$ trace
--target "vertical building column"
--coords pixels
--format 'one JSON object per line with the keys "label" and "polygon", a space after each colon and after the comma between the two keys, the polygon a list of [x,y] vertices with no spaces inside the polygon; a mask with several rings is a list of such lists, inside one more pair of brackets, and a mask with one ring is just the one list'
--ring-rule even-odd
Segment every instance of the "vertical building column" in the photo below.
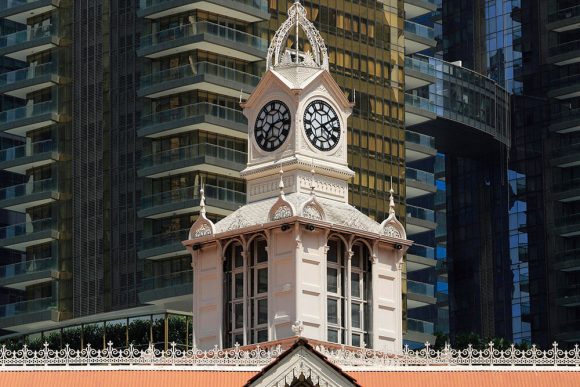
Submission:
{"label": "vertical building column", "polygon": [[346,325],[346,332],[345,345],[351,345],[352,333],[351,310],[351,263],[354,253],[352,250],[352,245],[350,245],[347,254],[346,270],[347,274],[345,290],[346,308],[344,315],[345,315]]}
{"label": "vertical building column", "polygon": [[[373,248],[372,253],[370,258],[371,266],[371,294],[367,296],[367,302],[370,302],[371,311],[370,316],[370,321],[365,321],[365,324],[369,324],[365,327],[369,334],[368,336],[371,341],[370,343],[366,343],[366,347],[373,348],[375,343],[378,343],[378,338],[375,338],[376,333],[375,324],[375,316],[378,316],[379,313],[378,308],[378,303],[376,299],[375,299],[378,292],[377,287],[378,282],[379,278],[378,271],[378,241],[373,242]],[[402,318],[401,321],[401,329],[402,327]]]}

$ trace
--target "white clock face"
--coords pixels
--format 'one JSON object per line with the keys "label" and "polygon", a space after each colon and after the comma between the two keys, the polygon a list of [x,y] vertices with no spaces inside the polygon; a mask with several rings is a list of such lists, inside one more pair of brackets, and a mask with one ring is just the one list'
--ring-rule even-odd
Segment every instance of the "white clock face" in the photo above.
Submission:
{"label": "white clock face", "polygon": [[341,128],[339,118],[334,109],[327,103],[321,100],[315,100],[306,107],[304,115],[304,124],[305,134],[313,146],[322,151],[328,151],[334,148],[339,143]]}
{"label": "white clock face", "polygon": [[288,108],[283,102],[276,100],[268,103],[262,108],[257,117],[255,125],[254,134],[256,142],[262,150],[270,152],[279,148],[285,141],[289,134],[291,122],[291,116]]}

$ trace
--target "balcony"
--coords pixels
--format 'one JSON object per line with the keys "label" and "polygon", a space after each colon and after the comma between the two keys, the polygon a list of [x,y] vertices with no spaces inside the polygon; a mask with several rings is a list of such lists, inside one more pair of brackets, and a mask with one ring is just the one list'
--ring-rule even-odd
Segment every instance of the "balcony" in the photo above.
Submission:
{"label": "balcony", "polygon": [[557,301],[558,305],[566,307],[576,307],[580,306],[580,285],[570,285],[572,286],[559,285],[562,286],[558,290],[558,297]]}
{"label": "balcony", "polygon": [[45,298],[39,298],[31,300],[8,304],[0,305],[0,328],[7,328],[19,325],[28,324],[42,321],[51,320],[52,315],[52,311],[56,304],[52,297],[47,297]]}
{"label": "balcony", "polygon": [[550,131],[562,134],[576,132],[580,130],[580,109],[572,109],[568,110],[563,110],[560,112],[552,115],[550,127]]}
{"label": "balcony", "polygon": [[556,225],[558,233],[561,237],[568,237],[580,235],[580,214],[572,214],[574,215],[562,216],[556,218]]}
{"label": "balcony", "polygon": [[580,74],[577,74],[568,76],[553,80],[550,85],[554,87],[547,93],[548,98],[555,98],[563,100],[580,96]]}
{"label": "balcony", "polygon": [[412,168],[406,168],[406,196],[410,199],[424,195],[437,192],[436,190],[434,174]]}
{"label": "balcony", "polygon": [[404,335],[404,340],[423,344],[426,342],[434,343],[435,338],[433,334],[434,330],[434,323],[426,321],[410,318],[406,319],[407,326],[407,330]]}
{"label": "balcony", "polygon": [[47,63],[41,65],[29,67],[1,74],[0,75],[0,94],[4,94],[21,99],[26,99],[27,94],[53,86],[59,83],[61,79],[57,74],[56,67],[53,63]]}
{"label": "balcony", "polygon": [[268,47],[268,42],[262,38],[231,28],[210,22],[202,21],[156,32],[142,37],[140,47],[137,52],[140,57],[158,58],[199,49],[221,55],[238,58],[247,61],[259,61],[265,58]]}
{"label": "balcony", "polygon": [[29,208],[47,204],[58,200],[60,195],[58,191],[55,179],[44,179],[46,180],[33,181],[0,189],[0,208],[13,211],[24,212]]}
{"label": "balcony", "polygon": [[569,272],[580,271],[580,249],[575,249],[571,250],[568,250],[555,254],[554,258],[554,262],[553,266],[555,270],[561,270],[559,271]]}
{"label": "balcony", "polygon": [[[196,212],[199,208],[199,186],[191,186],[143,197],[140,210],[137,215],[144,218],[156,219],[183,214]],[[205,185],[204,190],[206,199],[207,211],[211,214],[226,216],[241,206],[246,204],[246,193],[240,192],[220,187]]]}
{"label": "balcony", "polygon": [[188,255],[189,253],[181,243],[181,241],[188,239],[190,228],[189,228],[163,233],[144,238],[141,240],[141,244],[138,253],[138,257],[141,259],[157,260],[180,256]]}
{"label": "balcony", "polygon": [[575,40],[577,41],[573,41],[560,44],[555,47],[550,48],[549,53],[548,62],[557,65],[562,66],[580,62],[580,40]]}
{"label": "balcony", "polygon": [[411,21],[405,20],[404,24],[405,42],[405,55],[410,55],[436,46],[436,41],[434,37],[434,32],[433,28],[420,24]]}
{"label": "balcony", "polygon": [[552,152],[551,164],[558,167],[563,168],[573,167],[580,165],[580,144],[558,144],[556,149]]}
{"label": "balcony", "polygon": [[404,67],[405,73],[405,90],[413,90],[436,82],[436,71],[434,65],[426,61],[411,57],[405,57],[405,63]]}
{"label": "balcony", "polygon": [[162,0],[141,0],[137,16],[149,19],[156,19],[174,15],[195,10],[199,10],[221,15],[231,18],[245,21],[251,23],[263,20],[268,20],[270,16],[268,6],[267,0]]}
{"label": "balcony", "polygon": [[548,22],[547,26],[548,30],[556,32],[560,32],[571,31],[580,28],[580,5],[559,10],[548,16]]}
{"label": "balcony", "polygon": [[239,172],[245,168],[247,161],[247,153],[220,146],[206,143],[202,143],[168,150],[145,156],[142,158],[141,167],[138,171],[138,177],[144,177],[155,178],[180,174],[198,170],[230,176],[239,177]]}
{"label": "balcony", "polygon": [[411,19],[433,12],[437,10],[437,7],[434,0],[405,0],[404,2],[405,18]]}
{"label": "balcony", "polygon": [[59,238],[59,232],[57,231],[55,222],[50,218],[49,218],[12,225],[0,228],[0,247],[12,249],[20,251],[26,251],[26,248],[32,246],[49,242]]}
{"label": "balcony", "polygon": [[0,2],[0,18],[10,20],[22,24],[26,24],[27,19],[52,11],[58,7],[60,0],[4,0]]}
{"label": "balcony", "polygon": [[437,152],[435,148],[435,140],[433,137],[406,130],[405,135],[405,159],[407,162],[411,162],[428,158],[436,156]]}
{"label": "balcony", "polygon": [[408,309],[412,309],[428,305],[432,305],[436,304],[435,291],[435,285],[416,281],[408,280],[406,281],[407,287],[407,305]]}
{"label": "balcony", "polygon": [[405,125],[408,127],[426,122],[437,118],[437,114],[436,105],[428,99],[410,94],[405,94]]}
{"label": "balcony", "polygon": [[60,122],[61,117],[58,113],[57,107],[55,101],[45,101],[47,102],[38,103],[0,112],[0,131],[24,137],[27,132],[54,124]]}
{"label": "balcony", "polygon": [[436,226],[435,219],[435,213],[433,210],[420,207],[413,206],[406,204],[406,230],[408,235],[412,235],[424,232],[435,230]]}
{"label": "balcony", "polygon": [[573,344],[580,342],[580,320],[576,319],[567,319],[563,321],[559,321],[558,331],[555,335],[555,339],[559,342],[567,342]]}
{"label": "balcony", "polygon": [[5,56],[22,61],[26,61],[27,56],[49,50],[57,46],[60,40],[58,37],[56,25],[47,25],[45,26],[40,26],[6,35],[0,36],[0,56]]}
{"label": "balcony", "polygon": [[243,97],[247,98],[259,82],[260,78],[251,74],[236,70],[223,66],[207,62],[200,62],[193,65],[187,65],[155,72],[141,78],[138,96],[152,98],[158,98],[173,94],[181,93],[193,90],[202,90],[217,94],[239,98],[241,91]]}
{"label": "balcony", "polygon": [[239,138],[247,139],[247,121],[240,110],[233,109],[215,104],[202,102],[162,111],[148,115],[142,118],[142,129],[138,130],[138,135],[142,137],[155,138],[189,132],[196,130],[202,130]]}
{"label": "balcony", "polygon": [[57,261],[56,258],[45,258],[43,259],[31,260],[24,262],[20,262],[8,265],[0,266],[0,287],[6,287],[19,290],[25,290],[27,286],[29,286],[52,281],[52,271],[56,271],[57,267],[56,265]]}
{"label": "balcony", "polygon": [[[139,299],[141,303],[146,303],[161,304],[187,302],[191,303],[193,287],[193,274],[192,270],[188,270],[154,277],[144,278],[142,284],[139,294]],[[186,310],[191,310],[191,305]]]}
{"label": "balcony", "polygon": [[558,184],[554,184],[553,193],[553,199],[563,202],[571,202],[575,201],[580,200],[580,179],[570,179]]}
{"label": "balcony", "polygon": [[25,174],[28,169],[34,168],[50,164],[62,158],[56,149],[55,143],[51,140],[46,140],[33,143],[26,144],[0,150],[0,169],[14,173]]}
{"label": "balcony", "polygon": [[426,269],[431,267],[435,267],[437,262],[435,259],[435,248],[414,243],[407,251],[406,263],[407,273]]}

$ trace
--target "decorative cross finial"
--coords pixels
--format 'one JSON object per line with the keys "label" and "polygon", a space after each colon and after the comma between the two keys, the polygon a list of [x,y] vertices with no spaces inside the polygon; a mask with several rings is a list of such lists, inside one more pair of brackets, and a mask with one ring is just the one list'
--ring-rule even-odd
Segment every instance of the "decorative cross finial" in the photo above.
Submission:
{"label": "decorative cross finial", "polygon": [[298,320],[290,327],[295,335],[301,337],[303,332],[304,328],[302,321]]}
{"label": "decorative cross finial", "polygon": [[392,179],[392,175],[391,177],[390,190],[389,189],[390,194],[389,201],[389,214],[395,214],[395,207],[394,198],[393,194],[394,194]]}
{"label": "decorative cross finial", "polygon": [[204,215],[206,214],[205,201],[204,187],[203,182],[200,189],[200,213]]}
{"label": "decorative cross finial", "polygon": [[280,176],[279,188],[280,190],[280,197],[284,198],[284,190],[283,175],[284,171],[283,173],[282,167],[279,172]]}

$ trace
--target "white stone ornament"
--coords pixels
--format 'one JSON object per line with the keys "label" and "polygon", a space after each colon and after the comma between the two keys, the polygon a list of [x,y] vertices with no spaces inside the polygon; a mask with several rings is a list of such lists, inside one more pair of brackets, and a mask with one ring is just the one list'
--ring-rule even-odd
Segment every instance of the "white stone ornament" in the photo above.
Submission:
{"label": "white stone ornament", "polygon": [[213,222],[206,217],[206,210],[204,188],[202,183],[200,190],[200,214],[197,219],[191,227],[189,235],[189,239],[199,238],[204,236],[211,235],[215,233],[215,226]]}

